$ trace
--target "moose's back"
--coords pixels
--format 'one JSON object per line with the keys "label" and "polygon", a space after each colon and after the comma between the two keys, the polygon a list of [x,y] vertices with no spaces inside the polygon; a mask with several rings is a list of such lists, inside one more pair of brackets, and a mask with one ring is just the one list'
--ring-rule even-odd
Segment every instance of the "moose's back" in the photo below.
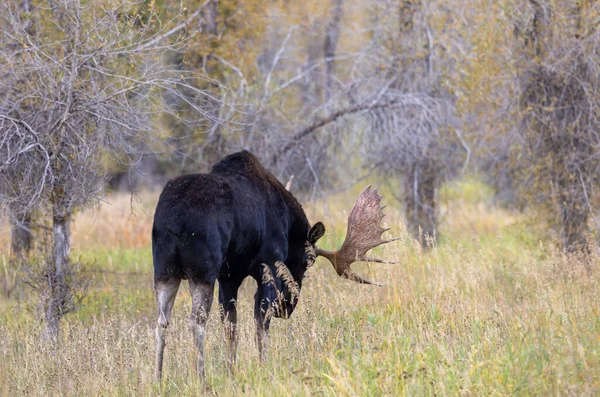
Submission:
{"label": "moose's back", "polygon": [[275,235],[287,237],[290,226],[290,212],[283,195],[284,187],[260,165],[255,157],[246,151],[229,156],[215,166],[211,173],[185,175],[169,180],[159,199],[154,218],[152,237],[155,280],[165,280],[177,276],[212,282],[217,278],[224,262],[237,267],[234,271],[243,273],[241,277],[248,276],[251,261],[258,253],[265,241]]}

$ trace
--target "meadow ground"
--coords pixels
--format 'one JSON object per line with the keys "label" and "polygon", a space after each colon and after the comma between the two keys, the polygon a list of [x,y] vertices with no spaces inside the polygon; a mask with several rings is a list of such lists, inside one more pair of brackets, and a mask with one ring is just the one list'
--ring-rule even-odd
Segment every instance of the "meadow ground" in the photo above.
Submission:
{"label": "meadow ground", "polygon": [[[379,256],[400,259],[399,265],[363,264],[353,266],[361,274],[386,284],[382,288],[360,285],[338,278],[329,264],[321,258],[309,272],[298,306],[290,320],[273,320],[268,362],[259,364],[252,316],[254,281],[245,281],[239,299],[239,336],[238,360],[233,377],[226,374],[224,337],[214,304],[209,323],[206,347],[207,375],[205,383],[195,377],[195,353],[188,326],[191,301],[185,284],[178,294],[167,342],[163,383],[160,387],[153,381],[155,308],[150,247],[152,214],[158,193],[144,193],[130,204],[130,196],[112,196],[98,206],[77,215],[72,227],[74,255],[86,262],[93,284],[79,311],[64,317],[58,350],[39,342],[41,326],[35,312],[36,297],[22,284],[8,298],[0,296],[0,395],[88,396],[105,395],[257,395],[446,396],[563,395],[586,396],[600,395],[600,259],[595,252],[584,258],[566,256],[547,242],[543,228],[530,224],[524,216],[493,207],[486,186],[473,182],[452,184],[443,190],[441,237],[432,252],[422,253],[407,236],[396,204],[388,193],[385,223],[402,239],[378,250]],[[324,248],[334,248],[344,237],[347,212],[360,188],[319,202],[305,204],[310,221],[322,220],[329,228],[323,242]],[[6,283],[14,272],[7,263],[7,235],[0,236],[0,268]]]}

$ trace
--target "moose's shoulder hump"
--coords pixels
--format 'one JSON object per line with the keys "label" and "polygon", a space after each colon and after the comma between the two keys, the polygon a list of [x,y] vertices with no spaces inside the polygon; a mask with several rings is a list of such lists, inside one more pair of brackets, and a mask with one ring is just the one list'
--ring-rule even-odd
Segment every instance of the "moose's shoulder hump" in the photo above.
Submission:
{"label": "moose's shoulder hump", "polygon": [[248,175],[265,173],[267,172],[261,164],[258,158],[250,152],[245,150],[229,155],[213,166],[212,173],[223,173],[227,174],[234,173],[240,173]]}

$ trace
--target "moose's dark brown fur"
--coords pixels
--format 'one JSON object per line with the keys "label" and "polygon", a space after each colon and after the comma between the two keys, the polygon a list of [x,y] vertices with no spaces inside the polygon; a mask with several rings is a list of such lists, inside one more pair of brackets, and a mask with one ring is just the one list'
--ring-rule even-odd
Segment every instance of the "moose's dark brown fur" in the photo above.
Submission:
{"label": "moose's dark brown fur", "polygon": [[192,302],[191,325],[198,352],[198,372],[203,375],[204,369],[203,351],[205,326],[212,302],[215,281],[219,280],[219,302],[228,340],[228,365],[230,369],[235,359],[236,343],[236,303],[238,290],[244,278],[251,276],[257,281],[258,287],[255,296],[254,315],[257,328],[257,339],[261,360],[266,349],[268,328],[272,316],[286,318],[292,314],[297,303],[305,272],[314,262],[317,253],[330,259],[339,275],[361,283],[372,283],[356,275],[349,267],[354,260],[380,260],[365,257],[365,253],[374,246],[385,243],[380,237],[384,230],[379,225],[381,218],[380,196],[375,191],[365,190],[358,199],[349,219],[349,240],[335,253],[318,249],[315,244],[326,230],[320,221],[311,228],[301,205],[285,187],[261,165],[256,157],[246,150],[229,156],[214,166],[210,173],[186,175],[175,178],[167,183],[157,203],[152,232],[152,247],[156,293],[159,312],[157,334],[156,377],[161,378],[166,331],[177,291],[182,279],[189,279]]}
{"label": "moose's dark brown fur", "polygon": [[[284,186],[261,165],[256,157],[246,150],[229,156],[214,166],[211,173],[180,176],[168,182],[161,195],[155,213],[152,238],[155,284],[159,308],[159,323],[157,331],[157,375],[160,379],[164,346],[164,332],[168,324],[173,303],[181,280],[189,279],[193,302],[191,321],[196,344],[200,351],[198,370],[203,371],[203,349],[204,329],[211,303],[215,280],[219,280],[219,302],[227,321],[229,345],[229,365],[235,360],[235,335],[237,291],[244,279],[251,275],[259,285],[255,297],[255,314],[259,352],[264,353],[271,314],[280,317],[288,317],[293,311],[298,299],[277,274],[276,262],[285,263],[299,289],[306,269],[314,262],[315,255],[312,247],[325,231],[322,223],[317,223],[312,229],[300,204]],[[262,283],[269,275],[275,282]]]}

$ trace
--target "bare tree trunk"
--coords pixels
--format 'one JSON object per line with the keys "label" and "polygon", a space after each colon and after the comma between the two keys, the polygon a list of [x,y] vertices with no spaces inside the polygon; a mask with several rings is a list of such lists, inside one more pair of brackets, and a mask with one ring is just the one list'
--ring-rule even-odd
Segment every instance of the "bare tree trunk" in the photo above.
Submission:
{"label": "bare tree trunk", "polygon": [[430,249],[433,245],[437,227],[436,198],[437,174],[430,160],[424,160],[413,165],[410,170],[404,176],[403,187],[405,216],[408,229],[412,236],[419,241],[423,248]]}
{"label": "bare tree trunk", "polygon": [[32,245],[33,237],[31,230],[31,217],[29,213],[24,216],[19,217],[13,214],[9,217],[11,225],[11,249],[9,259],[10,267],[0,277],[0,291],[4,297],[9,298],[13,291],[17,288],[19,277],[17,275],[20,267],[24,264]]}
{"label": "bare tree trunk", "polygon": [[561,205],[562,209],[562,220],[561,235],[563,247],[565,251],[572,252],[587,249],[587,244],[586,237],[589,232],[587,224],[589,212],[584,202],[581,207],[581,203],[576,203],[581,200],[572,199]]}
{"label": "bare tree trunk", "polygon": [[[11,256],[18,260],[22,260],[29,252],[32,244],[33,236],[31,230],[31,214],[28,213],[23,216],[18,217],[13,221],[11,217]],[[27,22],[25,22],[24,29],[28,34],[32,35],[33,22],[30,18],[25,18],[25,14],[32,12],[32,7],[29,0],[23,0],[20,4],[20,17]]]}
{"label": "bare tree trunk", "polygon": [[[589,231],[588,223],[589,211],[590,206],[586,201],[587,194],[585,190],[584,181],[580,182],[580,178],[574,176],[576,173],[559,172],[557,184],[558,188],[557,197],[558,210],[560,218],[560,232],[563,249],[567,252],[573,252],[583,250],[587,250],[587,238]],[[563,164],[558,166],[564,170],[567,166]]]}
{"label": "bare tree trunk", "polygon": [[[167,97],[170,106],[177,109],[178,113],[185,115],[182,119],[174,115],[165,115],[174,139],[171,144],[176,148],[175,156],[180,164],[179,172],[186,173],[208,171],[210,166],[223,156],[225,140],[222,135],[220,119],[222,108],[219,82],[225,83],[223,74],[219,67],[219,61],[215,54],[215,50],[220,45],[219,28],[219,0],[210,0],[198,5],[199,9],[195,12],[190,11],[190,15],[182,26],[186,26],[199,16],[201,42],[190,41],[176,51],[168,54],[182,72],[182,76],[201,71],[201,75],[209,78],[195,78],[191,81],[194,89],[182,89],[183,95],[179,96]],[[200,118],[200,124],[192,129],[185,121],[194,111],[193,103],[199,100],[194,96],[197,88],[207,93],[202,98],[202,106],[205,116]]]}
{"label": "bare tree trunk", "polygon": [[49,285],[49,296],[46,297],[44,317],[45,327],[43,337],[48,340],[56,340],[59,333],[59,324],[60,320],[63,315],[63,309],[68,306],[66,300],[69,299],[69,286],[64,274],[68,271],[68,256],[70,249],[70,238],[69,217],[69,213],[62,213],[54,208],[53,219],[53,242],[54,246],[52,260],[48,262],[48,270],[47,277]]}
{"label": "bare tree trunk", "polygon": [[[552,8],[548,1],[530,0],[534,11],[532,28],[524,37],[525,53],[535,61],[529,67],[528,77],[523,80],[521,106],[526,118],[532,157],[550,160],[543,165],[548,168],[553,186],[551,193],[552,198],[555,224],[560,232],[561,243],[565,252],[587,250],[588,219],[590,211],[586,185],[590,185],[588,177],[593,171],[587,169],[589,163],[583,159],[593,158],[594,149],[590,142],[594,142],[593,135],[587,128],[589,116],[585,110],[588,105],[585,101],[585,94],[582,89],[582,82],[588,77],[581,71],[583,77],[567,77],[547,68],[544,64],[549,55],[553,25]],[[574,24],[573,34],[577,39],[581,28],[580,16],[583,9],[579,4],[572,9]],[[553,112],[554,107],[563,111]]]}
{"label": "bare tree trunk", "polygon": [[[421,158],[416,161],[403,176],[404,207],[408,230],[414,238],[418,240],[423,248],[428,249],[433,247],[437,226],[436,190],[439,179],[439,169],[435,167],[434,160],[430,158],[428,154],[424,154]],[[399,8],[399,37],[403,38],[413,34],[415,23],[415,18],[421,6],[421,0],[401,0]],[[406,66],[405,61],[400,61],[396,67],[401,68]],[[398,48],[400,56],[404,49]],[[431,70],[431,66],[427,69]]]}
{"label": "bare tree trunk", "polygon": [[18,260],[22,260],[29,252],[32,245],[33,237],[31,230],[32,225],[31,216],[29,213],[19,219],[12,221],[11,234],[11,256]]}
{"label": "bare tree trunk", "polygon": [[[303,66],[305,76],[300,85],[303,104],[301,119],[309,115],[314,107],[318,105],[320,100],[322,102],[325,97],[323,93],[325,82],[323,81],[324,75],[319,69],[311,70],[317,62],[322,61],[323,49],[320,42],[314,41],[310,41],[307,45],[307,58],[306,62]],[[316,23],[312,23],[311,29],[317,30]]]}
{"label": "bare tree trunk", "polygon": [[[214,83],[210,83],[210,87],[213,92],[214,99],[208,101],[207,109],[211,118],[208,133],[202,153],[205,162],[212,164],[216,163],[224,154],[224,140],[221,134],[220,122],[221,104],[218,91],[218,84]],[[219,13],[218,6],[218,0],[211,0],[206,6],[201,13],[202,22],[204,26],[202,30],[203,34],[207,36],[215,46],[218,41],[218,17]],[[222,76],[217,67],[216,61],[214,58],[214,53],[212,50],[203,57],[203,68],[206,75],[218,81],[222,81]]]}
{"label": "bare tree trunk", "polygon": [[399,18],[400,32],[403,36],[409,33],[413,30],[414,24],[414,17],[416,13],[418,7],[420,7],[420,0],[401,0],[399,10]]}
{"label": "bare tree trunk", "polygon": [[327,25],[326,30],[326,35],[324,45],[325,67],[325,78],[326,82],[325,86],[325,102],[330,99],[333,89],[335,73],[335,61],[334,61],[340,30],[340,24],[343,12],[343,0],[332,0],[333,13],[331,19]]}

